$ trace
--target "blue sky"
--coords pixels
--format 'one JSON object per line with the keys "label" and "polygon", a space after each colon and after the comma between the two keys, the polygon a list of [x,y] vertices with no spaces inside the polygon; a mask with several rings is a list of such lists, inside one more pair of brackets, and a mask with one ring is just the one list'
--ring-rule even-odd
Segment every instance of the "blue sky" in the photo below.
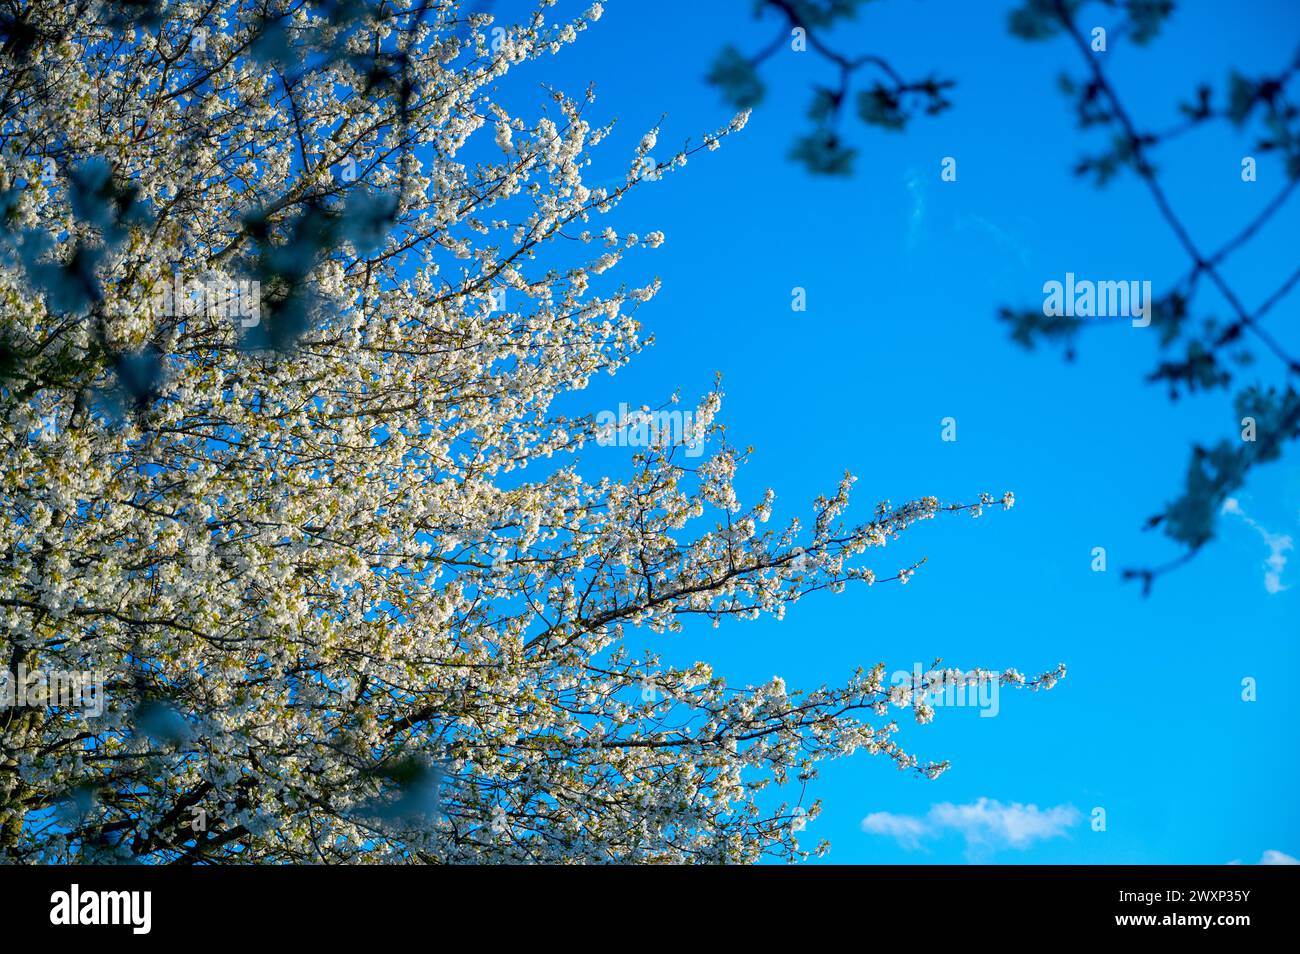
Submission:
{"label": "blue sky", "polygon": [[[849,123],[860,156],[852,179],[813,179],[785,155],[801,131],[812,81],[832,78],[812,54],[778,53],[763,71],[770,91],[744,132],[626,200],[612,223],[623,230],[665,232],[663,248],[631,257],[623,277],[661,276],[664,291],[638,314],[658,343],[616,378],[599,380],[577,400],[585,411],[661,402],[678,388],[689,403],[722,371],[729,438],[757,450],[738,481],[749,502],[773,486],[782,515],[803,514],[851,468],[862,519],[876,501],[934,494],[946,500],[1015,491],[1015,509],[924,524],[869,562],[890,572],[925,554],[930,560],[912,582],[805,599],[788,617],[643,639],[674,661],[706,658],[735,684],[783,676],[792,687],[842,681],[858,664],[984,666],[1037,673],[1065,661],[1070,676],[1050,694],[1002,692],[997,718],[951,708],[923,727],[904,716],[903,743],[922,758],[953,759],[950,773],[926,783],[864,754],[824,765],[810,792],[825,804],[806,841],[830,838],[833,862],[1254,863],[1268,850],[1300,856],[1296,752],[1300,556],[1293,552],[1272,593],[1266,586],[1267,534],[1300,537],[1300,465],[1295,454],[1255,473],[1239,500],[1243,514],[1224,518],[1218,542],[1143,598],[1118,570],[1163,562],[1179,551],[1141,525],[1179,491],[1190,445],[1234,434],[1233,413],[1221,394],[1171,404],[1142,378],[1156,362],[1154,331],[1115,324],[1085,333],[1076,363],[1018,348],[995,317],[1000,306],[1039,307],[1044,281],[1076,276],[1151,279],[1158,294],[1189,266],[1140,183],[1126,175],[1101,192],[1069,172],[1078,155],[1098,144],[1078,131],[1054,80],[1063,69],[1079,76],[1079,55],[1062,40],[1030,45],[1006,33],[1007,4],[895,0],[866,6],[858,22],[834,34],[839,49],[885,53],[906,76],[936,70],[957,80],[954,110],[893,135]],[[702,78],[722,44],[755,51],[775,33],[774,21],[753,24],[747,2],[645,4],[614,1],[578,43],[528,74],[576,94],[595,83],[594,118],[620,120],[604,154],[621,169],[641,135],[666,113],[656,153],[720,126],[732,112]],[[1300,42],[1300,16],[1291,2],[1216,3],[1186,2],[1151,48],[1114,45],[1105,64],[1139,123],[1164,129],[1201,80],[1223,91],[1230,67],[1280,68]],[[1243,183],[1238,172],[1250,145],[1219,125],[1161,153],[1161,171],[1175,205],[1200,244],[1214,248],[1247,222],[1281,183],[1278,163],[1262,156],[1258,183]],[[1225,273],[1250,305],[1265,298],[1293,268],[1300,200],[1294,200],[1245,254],[1230,260]],[[880,812],[923,835],[911,840],[862,831],[862,818]],[[1274,332],[1296,351],[1295,297],[1270,316]],[[983,800],[1037,806],[1040,814],[996,812]],[[958,181],[940,181],[942,157],[958,159]],[[623,451],[601,447],[583,455],[592,467]],[[807,312],[791,312],[792,287],[807,288]],[[1106,547],[1108,572],[1091,571],[1091,550]],[[1241,701],[1242,678],[1257,679],[1258,701]],[[940,421],[956,418],[958,441],[942,442]],[[1088,825],[1094,807],[1106,809],[1106,831]]]}

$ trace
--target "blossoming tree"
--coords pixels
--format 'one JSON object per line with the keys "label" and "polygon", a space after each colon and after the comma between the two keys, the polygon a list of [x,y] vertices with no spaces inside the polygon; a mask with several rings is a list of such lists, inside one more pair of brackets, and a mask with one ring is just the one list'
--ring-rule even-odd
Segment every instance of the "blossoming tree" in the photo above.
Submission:
{"label": "blossoming tree", "polygon": [[[600,16],[600,6],[555,26],[538,10],[514,25],[463,12],[453,0],[416,4],[203,0],[126,4],[34,0],[0,21],[1,349],[4,466],[0,481],[0,649],[9,682],[31,671],[97,673],[104,681],[100,712],[53,697],[0,707],[0,857],[23,861],[282,862],[564,860],[751,861],[768,854],[802,857],[796,834],[817,807],[791,807],[765,788],[813,776],[819,760],[864,750],[929,776],[947,763],[922,763],[898,746],[891,705],[929,721],[924,685],[888,686],[883,665],[860,670],[839,688],[731,687],[703,661],[682,669],[632,648],[688,621],[780,615],[807,592],[907,578],[915,566],[875,576],[860,557],[923,519],[1000,502],[882,504],[860,525],[843,522],[852,477],[814,505],[811,526],[766,530],[774,495],[744,505],[732,485],[745,453],[728,445],[715,419],[721,394],[706,395],[684,440],[640,450],[630,480],[584,475],[576,451],[600,438],[594,416],[564,417],[555,400],[620,367],[644,347],[636,312],[656,288],[607,285],[602,274],[663,236],[622,234],[600,221],[644,178],[657,130],[643,138],[622,181],[599,189],[583,183],[590,152],[609,131],[583,119],[587,102],[555,92],[535,117],[509,114],[494,95],[510,69],[560,50]],[[169,290],[259,288],[235,313]],[[743,116],[658,165],[668,175],[743,126]],[[975,679],[1049,688],[1061,670],[1032,679],[978,670]],[[686,459],[682,443],[703,441],[708,452]]]}

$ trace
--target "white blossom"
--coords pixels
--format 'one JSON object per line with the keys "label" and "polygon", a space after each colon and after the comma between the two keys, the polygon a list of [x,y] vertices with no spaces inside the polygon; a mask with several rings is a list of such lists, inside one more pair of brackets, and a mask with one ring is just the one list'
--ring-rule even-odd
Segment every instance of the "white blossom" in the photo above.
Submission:
{"label": "white blossom", "polygon": [[[912,698],[871,669],[830,688],[731,685],[704,662],[673,666],[652,649],[691,623],[776,617],[813,592],[891,578],[864,566],[870,553],[926,519],[965,508],[924,496],[846,524],[852,474],[783,526],[770,491],[747,504],[735,487],[747,454],[724,439],[719,385],[699,399],[688,437],[704,454],[688,458],[679,445],[637,448],[635,477],[575,452],[597,447],[596,411],[571,411],[595,374],[616,374],[646,346],[639,312],[660,284],[620,285],[601,275],[664,241],[663,232],[616,230],[613,217],[626,189],[582,183],[593,147],[607,136],[585,101],[560,93],[511,115],[495,99],[512,68],[576,41],[602,7],[560,25],[520,4],[493,43],[493,19],[454,4],[393,5],[349,28],[298,5],[290,42],[333,38],[356,56],[409,43],[414,96],[404,106],[343,59],[292,80],[245,52],[262,26],[259,4],[162,2],[163,29],[116,37],[104,17],[71,15],[64,0],[32,0],[22,8],[40,49],[27,68],[10,67],[0,191],[15,190],[9,226],[44,234],[60,262],[100,234],[75,215],[66,176],[38,189],[41,149],[70,148],[67,163],[98,156],[149,205],[151,219],[96,247],[99,302],[75,315],[56,315],[13,255],[0,258],[3,342],[34,362],[0,402],[6,445],[0,491],[0,652],[34,667],[104,673],[104,713],[26,709],[0,719],[0,857],[39,861],[407,862],[629,860],[750,862],[769,854],[802,857],[787,810],[760,798],[762,783],[796,780],[817,762],[861,750],[924,776],[943,770],[905,753],[887,709]],[[237,322],[205,314],[177,317],[148,305],[172,274],[246,276],[282,257],[302,278],[307,319],[292,347],[252,346]],[[352,234],[313,258],[289,244],[297,228],[359,196],[392,196],[396,216],[374,248]],[[159,380],[137,406],[113,404],[127,354],[158,353]],[[745,114],[657,165],[666,175],[744,126]],[[176,825],[192,805],[208,813],[206,839]],[[1064,668],[1031,680],[1007,670],[1002,683],[1048,688]],[[207,16],[207,51],[178,44]],[[53,826],[75,791],[101,793]],[[267,309],[264,332],[284,316]]]}

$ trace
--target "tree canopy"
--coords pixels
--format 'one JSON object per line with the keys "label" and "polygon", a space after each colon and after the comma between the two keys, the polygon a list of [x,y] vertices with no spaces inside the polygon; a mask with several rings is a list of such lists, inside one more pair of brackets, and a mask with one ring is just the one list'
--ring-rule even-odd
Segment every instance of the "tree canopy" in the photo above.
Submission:
{"label": "tree canopy", "polygon": [[[611,128],[589,120],[590,102],[555,91],[529,115],[507,112],[495,93],[508,72],[577,40],[601,8],[553,25],[544,5],[512,25],[446,1],[416,4],[201,0],[124,4],[32,0],[0,22],[0,183],[5,213],[0,268],[4,466],[0,478],[0,645],[11,679],[32,671],[90,673],[103,680],[102,712],[51,698],[0,709],[0,857],[27,862],[752,861],[768,854],[802,857],[796,834],[818,807],[780,803],[766,788],[813,778],[818,761],[862,750],[929,777],[947,767],[903,751],[892,711],[929,721],[924,690],[944,669],[892,687],[874,662],[833,687],[731,686],[705,662],[675,668],[641,646],[689,621],[780,616],[806,593],[907,579],[916,565],[873,571],[863,560],[918,521],[1012,504],[1011,494],[948,505],[928,495],[845,522],[852,476],[814,504],[810,524],[767,529],[775,495],[742,503],[732,482],[747,453],[728,444],[719,422],[720,388],[700,399],[688,433],[637,451],[630,479],[588,474],[575,452],[608,435],[594,415],[562,416],[555,401],[620,368],[646,345],[637,313],[658,287],[617,285],[606,272],[662,243],[660,233],[628,234],[602,222],[628,190],[644,186],[659,130],[647,131],[618,184],[584,185],[589,156]],[[662,159],[652,175],[672,174],[743,127],[745,115]],[[1049,688],[1064,669],[1033,677],[977,670],[961,678]]]}

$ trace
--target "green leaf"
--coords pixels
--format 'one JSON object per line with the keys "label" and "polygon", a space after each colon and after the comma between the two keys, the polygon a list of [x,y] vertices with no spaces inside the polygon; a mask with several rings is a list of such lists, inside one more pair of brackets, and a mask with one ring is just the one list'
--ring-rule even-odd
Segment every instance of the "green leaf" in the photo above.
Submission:
{"label": "green leaf", "polygon": [[720,89],[728,101],[738,109],[753,108],[764,98],[765,88],[759,76],[748,60],[733,46],[729,45],[720,52],[706,77],[706,81]]}

